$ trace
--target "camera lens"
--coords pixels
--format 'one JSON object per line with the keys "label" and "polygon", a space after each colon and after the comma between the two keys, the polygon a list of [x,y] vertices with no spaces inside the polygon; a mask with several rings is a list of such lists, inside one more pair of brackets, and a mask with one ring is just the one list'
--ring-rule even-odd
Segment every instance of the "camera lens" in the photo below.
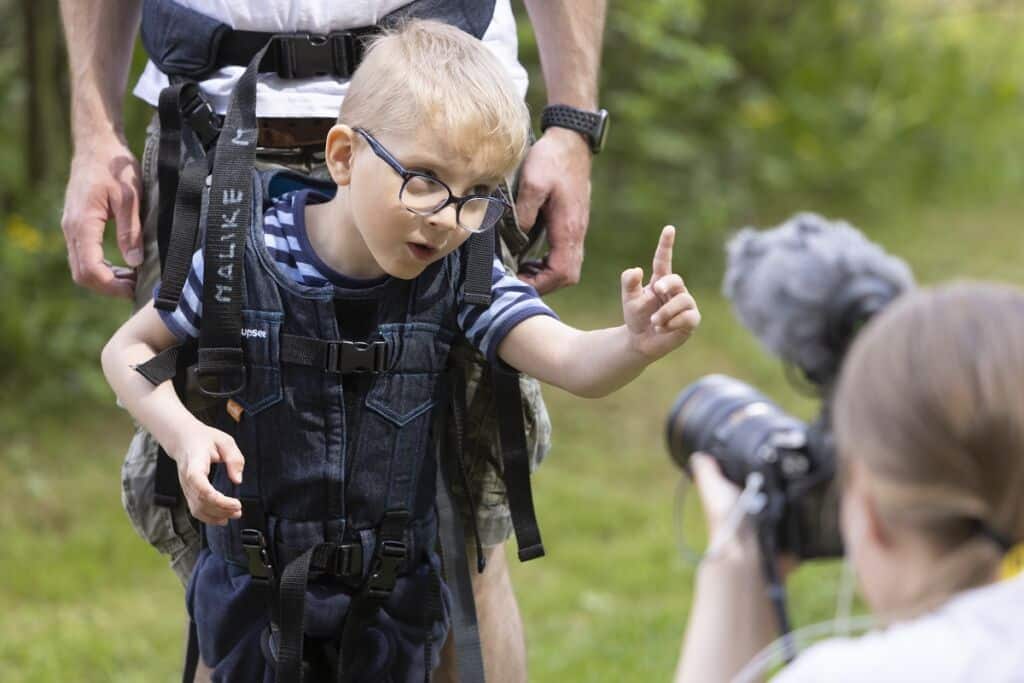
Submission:
{"label": "camera lens", "polygon": [[709,375],[686,387],[679,395],[668,418],[667,437],[669,450],[675,462],[689,473],[688,461],[691,454],[700,450],[715,457],[726,477],[741,486],[751,470],[777,457],[777,446],[784,444],[785,449],[803,447],[806,425],[789,416],[750,385],[725,375]]}

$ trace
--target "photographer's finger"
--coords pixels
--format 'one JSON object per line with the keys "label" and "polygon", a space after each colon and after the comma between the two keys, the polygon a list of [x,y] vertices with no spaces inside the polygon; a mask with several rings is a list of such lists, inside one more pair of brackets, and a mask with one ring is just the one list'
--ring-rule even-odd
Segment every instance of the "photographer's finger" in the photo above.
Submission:
{"label": "photographer's finger", "polygon": [[672,274],[672,253],[674,245],[675,235],[675,227],[667,224],[662,231],[655,252],[652,263],[652,284],[664,277]]}
{"label": "photographer's finger", "polygon": [[704,453],[693,453],[690,458],[690,466],[702,505],[709,520],[714,523],[719,522],[738,499],[741,490],[725,478],[716,460],[711,456]]}

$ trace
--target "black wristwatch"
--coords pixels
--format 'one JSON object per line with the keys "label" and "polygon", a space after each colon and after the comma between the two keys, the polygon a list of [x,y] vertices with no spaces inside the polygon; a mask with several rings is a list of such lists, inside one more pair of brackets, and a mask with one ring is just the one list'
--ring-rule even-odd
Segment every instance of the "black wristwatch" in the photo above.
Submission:
{"label": "black wristwatch", "polygon": [[609,113],[602,108],[596,112],[588,111],[565,105],[549,105],[542,110],[541,127],[542,132],[551,126],[566,128],[580,133],[587,139],[592,153],[597,154],[603,149],[608,132],[609,120]]}

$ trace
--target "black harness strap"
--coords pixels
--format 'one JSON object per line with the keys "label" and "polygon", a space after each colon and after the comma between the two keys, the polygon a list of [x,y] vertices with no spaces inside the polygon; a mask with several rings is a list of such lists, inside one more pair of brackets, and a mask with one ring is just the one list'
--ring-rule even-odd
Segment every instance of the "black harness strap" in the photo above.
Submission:
{"label": "black harness strap", "polygon": [[355,674],[354,663],[358,638],[365,629],[366,624],[389,598],[397,580],[398,574],[404,569],[410,554],[405,541],[405,533],[409,520],[409,512],[405,509],[391,509],[386,512],[378,530],[375,554],[368,579],[360,592],[354,596],[345,619],[339,652],[337,679],[338,683],[351,683]]}
{"label": "black harness strap", "polygon": [[[185,397],[185,370],[194,356],[192,345],[180,344],[166,349],[145,363],[134,368],[153,385],[157,386],[168,380],[174,380],[175,389],[179,396]],[[161,446],[158,450],[154,487],[154,503],[159,506],[172,508],[180,502],[181,493],[176,464]]]}
{"label": "black harness strap", "polygon": [[276,683],[302,683],[302,675],[305,603],[310,567],[313,557],[321,545],[317,545],[309,549],[286,567],[281,577],[279,589],[279,614],[280,638],[277,650]]}
{"label": "black harness strap", "polygon": [[253,178],[257,137],[256,106],[256,67],[269,46],[265,46],[254,57],[237,82],[217,144],[213,168],[204,251],[203,323],[200,330],[197,377],[201,390],[209,396],[224,397],[233,395],[245,387],[246,379],[241,346],[241,308],[243,296],[243,253],[252,218]]}
{"label": "black harness strap", "polygon": [[[451,591],[451,635],[455,643],[458,680],[470,683],[484,680],[484,673],[477,616],[466,548],[466,540],[461,513],[456,504],[452,492],[452,462],[439,449],[437,469],[437,506],[439,537],[442,551],[444,577]],[[450,444],[456,455],[462,450],[460,444]],[[446,445],[443,439],[438,441],[439,447],[443,449]],[[462,438],[457,429],[456,440]],[[455,368],[454,372],[461,374],[461,370]],[[462,463],[453,463],[460,468]],[[478,543],[478,558],[481,550]],[[473,513],[475,520],[475,506]]]}
{"label": "black harness strap", "polygon": [[179,358],[184,344],[179,344],[165,349],[146,362],[136,366],[134,369],[156,387],[169,379],[175,378],[179,365]]}
{"label": "black harness strap", "polygon": [[344,340],[340,341],[330,341],[284,333],[280,335],[281,352],[281,362],[318,368],[328,372],[345,374],[367,372],[383,372],[387,367],[389,348],[387,341],[380,340],[369,342]]}
{"label": "black harness strap", "polygon": [[518,547],[518,558],[523,562],[540,557],[545,554],[537,522],[530,483],[530,464],[522,408],[522,397],[518,374],[504,371],[492,365],[492,372],[503,464],[503,476]]}
{"label": "black harness strap", "polygon": [[179,105],[182,90],[188,87],[190,83],[182,82],[168,87],[161,91],[158,101],[158,113],[160,128],[157,175],[159,196],[157,234],[158,249],[162,273],[164,267],[171,233],[182,153],[181,144],[181,114]]}
{"label": "black harness strap", "polygon": [[172,312],[177,308],[188,274],[198,234],[203,190],[208,170],[208,163],[206,159],[195,159],[187,163],[181,173],[174,209],[173,220],[169,242],[161,253],[164,257],[161,284],[153,306],[159,309]]}
{"label": "black harness strap", "polygon": [[199,651],[197,631],[195,622],[190,619],[185,659],[182,679],[183,683],[194,683],[199,659]]}
{"label": "black harness strap", "polygon": [[463,286],[463,298],[468,303],[485,307],[490,305],[491,299],[493,261],[496,247],[496,230],[494,228],[474,234],[470,237],[467,252],[467,261]]}

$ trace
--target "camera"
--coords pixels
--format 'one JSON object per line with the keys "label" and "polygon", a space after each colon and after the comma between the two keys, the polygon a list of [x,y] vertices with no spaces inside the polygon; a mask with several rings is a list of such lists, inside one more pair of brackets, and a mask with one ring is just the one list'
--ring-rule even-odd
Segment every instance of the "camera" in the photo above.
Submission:
{"label": "camera", "polygon": [[760,472],[762,489],[767,495],[760,517],[771,523],[765,532],[773,534],[772,544],[777,551],[806,559],[840,556],[842,551],[838,528],[838,498],[834,481],[835,467],[834,445],[824,415],[809,425],[789,415],[750,385],[725,375],[708,375],[686,387],[679,396],[668,418],[668,442],[671,455],[677,464],[689,473],[688,461],[691,454],[698,451],[710,454],[716,459],[725,477],[742,488],[751,472]]}
{"label": "camera", "polygon": [[667,419],[668,450],[676,464],[689,473],[689,456],[698,451],[714,456],[726,478],[743,488],[756,473],[761,504],[752,512],[763,554],[785,553],[803,559],[840,556],[842,551],[838,520],[838,490],[836,482],[836,448],[830,423],[831,399],[845,353],[863,324],[914,283],[906,263],[889,255],[847,223],[828,221],[814,214],[800,214],[770,231],[742,230],[730,243],[724,290],[742,323],[769,349],[794,369],[821,400],[819,415],[809,424],[789,415],[759,391],[740,380],[722,375],[708,375],[682,389]]}

